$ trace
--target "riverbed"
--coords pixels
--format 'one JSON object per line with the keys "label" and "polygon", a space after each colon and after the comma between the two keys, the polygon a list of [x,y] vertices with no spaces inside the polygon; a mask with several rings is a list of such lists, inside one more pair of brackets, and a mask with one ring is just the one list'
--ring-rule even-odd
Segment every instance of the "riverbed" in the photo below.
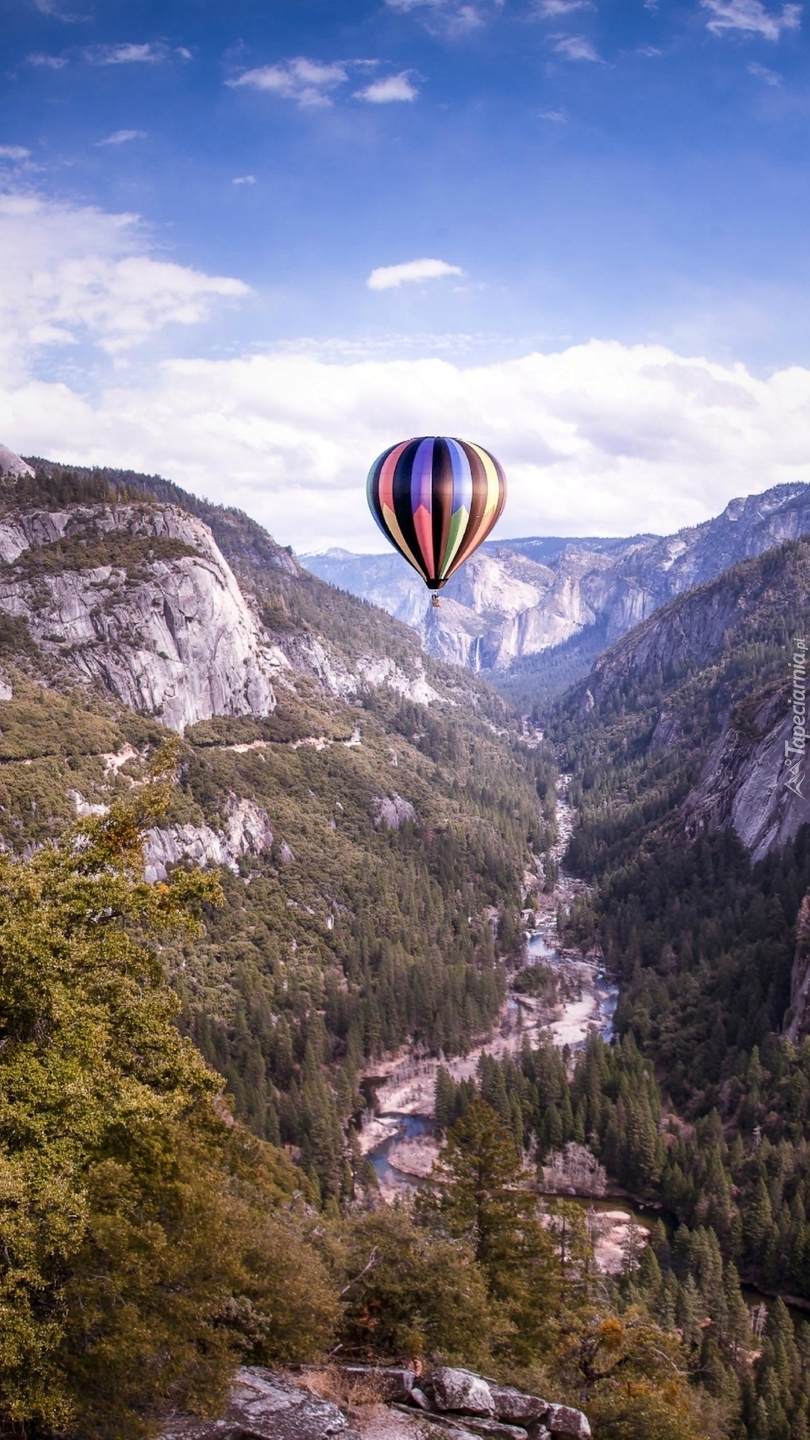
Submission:
{"label": "riverbed", "polygon": [[436,1072],[442,1064],[456,1081],[474,1078],[480,1056],[486,1053],[498,1058],[519,1052],[526,1040],[536,1045],[543,1030],[550,1034],[556,1046],[573,1056],[594,1030],[609,1040],[618,993],[597,951],[586,955],[563,948],[557,929],[558,906],[569,906],[576,895],[588,890],[585,884],[566,873],[560,864],[574,824],[574,814],[567,797],[568,775],[558,781],[557,821],[559,835],[550,856],[559,868],[555,886],[549,894],[539,891],[534,926],[527,932],[526,965],[541,964],[553,973],[557,984],[557,1003],[516,993],[509,984],[498,1022],[491,1035],[472,1047],[467,1055],[448,1059],[415,1052],[382,1062],[365,1073],[363,1087],[370,1103],[362,1119],[359,1137],[361,1148],[372,1161],[385,1197],[391,1199],[426,1176],[438,1149],[433,1139]]}

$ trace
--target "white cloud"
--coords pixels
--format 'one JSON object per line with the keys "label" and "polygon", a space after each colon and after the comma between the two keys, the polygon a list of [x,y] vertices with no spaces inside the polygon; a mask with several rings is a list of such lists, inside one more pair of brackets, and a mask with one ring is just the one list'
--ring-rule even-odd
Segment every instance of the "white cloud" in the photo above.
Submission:
{"label": "white cloud", "polygon": [[129,43],[112,46],[101,46],[93,47],[85,52],[86,56],[92,63],[102,65],[113,65],[135,63],[155,64],[165,59],[167,52],[166,46],[161,43]]}
{"label": "white cloud", "polygon": [[55,0],[33,0],[34,8],[40,12],[65,23],[75,23],[89,20],[90,16],[61,11]]}
{"label": "white cloud", "polygon": [[404,101],[408,102],[416,99],[419,92],[409,77],[412,72],[405,71],[373,81],[364,89],[355,93],[355,97],[374,104],[381,104]]}
{"label": "white cloud", "polygon": [[558,109],[539,112],[540,118],[555,123],[567,123],[567,117],[563,109]]}
{"label": "white cloud", "polygon": [[122,129],[114,132],[105,138],[97,142],[97,146],[118,145],[137,139],[146,138],[146,132],[141,130],[129,129]]}
{"label": "white cloud", "polygon": [[[457,37],[483,26],[485,21],[479,7],[469,3],[459,3],[459,0],[386,0],[387,7],[399,13],[419,12],[429,30],[446,33],[451,37]],[[496,7],[500,8],[503,0],[495,0]]]}
{"label": "white cloud", "polygon": [[244,185],[252,185],[256,183],[255,175],[249,174],[232,178],[232,184],[239,186]]}
{"label": "white cloud", "polygon": [[268,92],[296,101],[303,109],[331,105],[331,93],[348,79],[347,69],[340,63],[325,64],[302,57],[297,57],[281,64],[269,65],[248,70],[238,77],[227,82],[232,87],[246,87]]}
{"label": "white cloud", "polygon": [[31,152],[27,148],[16,145],[0,145],[0,159],[6,159],[16,161],[25,159],[29,157]]}
{"label": "white cloud", "polygon": [[95,344],[110,355],[121,354],[169,324],[193,325],[206,318],[216,300],[246,296],[248,287],[236,279],[211,275],[150,257],[135,215],[109,215],[95,208],[54,203],[35,195],[0,192],[0,371],[24,368],[34,350],[55,345]]}
{"label": "white cloud", "polygon": [[810,370],[796,366],[760,380],[740,365],[720,366],[699,356],[682,356],[665,347],[593,342],[559,352],[464,368],[441,359],[327,363],[313,354],[267,354],[228,360],[180,360],[162,364],[148,385],[108,389],[95,404],[66,387],[28,379],[0,390],[0,439],[19,453],[37,453],[85,464],[114,464],[169,476],[184,486],[254,514],[282,541],[306,550],[341,543],[373,550],[384,548],[365,508],[364,473],[372,458],[393,441],[414,434],[447,433],[465,435],[489,447],[506,467],[510,490],[500,534],[623,534],[670,531],[717,513],[731,498],[784,482],[810,479]]}
{"label": "white cloud", "polygon": [[366,284],[368,288],[377,291],[397,288],[404,283],[422,281],[452,275],[462,275],[463,271],[458,267],[438,259],[423,258],[416,260],[394,265],[375,268],[368,277]]}
{"label": "white cloud", "polygon": [[551,18],[565,15],[578,10],[586,9],[591,10],[595,8],[591,0],[537,0],[535,11],[542,18]]}
{"label": "white cloud", "polygon": [[50,55],[45,53],[38,52],[27,55],[27,63],[36,66],[57,70],[65,67],[68,63],[67,57],[62,56]]}
{"label": "white cloud", "polygon": [[794,3],[784,4],[780,13],[773,12],[767,9],[761,0],[701,0],[701,6],[710,12],[713,18],[707,22],[707,28],[716,35],[735,30],[760,35],[769,40],[778,41],[783,31],[798,30],[803,6]]}
{"label": "white cloud", "polygon": [[747,67],[748,72],[768,85],[772,87],[779,87],[782,83],[782,76],[778,73],[764,66],[757,62],[750,62]]}
{"label": "white cloud", "polygon": [[562,36],[557,38],[553,48],[555,52],[561,54],[571,61],[585,61],[596,62],[600,61],[600,57],[592,43],[585,36]]}

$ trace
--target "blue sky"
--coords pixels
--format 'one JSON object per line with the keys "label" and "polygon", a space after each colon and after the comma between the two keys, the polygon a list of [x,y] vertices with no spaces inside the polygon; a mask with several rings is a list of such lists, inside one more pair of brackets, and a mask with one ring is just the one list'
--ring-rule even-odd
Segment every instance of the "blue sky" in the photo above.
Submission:
{"label": "blue sky", "polygon": [[[757,452],[762,482],[808,477],[801,406],[789,401],[795,432],[785,455],[785,410],[775,403],[772,379],[810,368],[808,281],[810,94],[806,16],[801,5],[747,0],[324,0],[100,4],[95,0],[4,0],[1,154],[15,267],[4,305],[21,337],[6,357],[8,380],[0,415],[3,439],[22,448],[150,465],[222,498],[222,466],[234,457],[229,492],[301,545],[330,538],[329,507],[371,459],[363,445],[407,432],[477,422],[512,449],[523,496],[512,517],[519,529],[667,528],[707,514],[748,482],[743,455]],[[520,415],[487,416],[469,369],[490,367],[495,392],[528,356],[584,355],[565,393],[577,395],[566,410],[559,379],[522,376]],[[187,364],[228,402],[213,426],[209,396],[203,416],[212,460],[163,442],[149,404],[190,415]],[[668,403],[667,365],[701,370],[702,421]],[[564,425],[584,445],[575,471],[591,510],[560,503]],[[722,424],[738,448],[714,442],[705,385],[739,387]],[[264,382],[276,395],[305,363],[316,368],[275,410],[256,400]],[[757,429],[775,427],[771,452],[740,436],[739,417],[754,410]],[[659,387],[638,414],[633,348],[644,347],[644,380]],[[549,419],[539,433],[526,424],[533,384]],[[336,526],[335,539],[366,543],[365,520]],[[312,494],[311,525],[301,523],[300,493]],[[617,372],[627,373],[626,401],[612,392]],[[430,378],[423,366],[433,358],[446,367]],[[306,419],[307,391],[319,410]]]}

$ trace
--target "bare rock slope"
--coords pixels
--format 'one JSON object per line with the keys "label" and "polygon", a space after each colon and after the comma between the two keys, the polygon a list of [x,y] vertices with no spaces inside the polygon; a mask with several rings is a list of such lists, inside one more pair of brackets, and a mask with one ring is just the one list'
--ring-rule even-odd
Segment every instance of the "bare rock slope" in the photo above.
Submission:
{"label": "bare rock slope", "polygon": [[273,678],[283,660],[268,642],[207,526],[173,506],[131,504],[22,509],[0,520],[0,610],[25,619],[38,650],[92,682],[97,682],[130,708],[155,714],[176,731],[217,714],[267,715],[275,706]]}
{"label": "bare rock slope", "polygon": [[[469,1371],[439,1366],[418,1383],[410,1370],[332,1365],[319,1376],[313,1366],[299,1381],[259,1367],[238,1370],[224,1417],[206,1422],[180,1416],[163,1429],[162,1440],[319,1440],[372,1440],[381,1436],[396,1436],[398,1440],[517,1440],[589,1440],[592,1431],[583,1411],[491,1382]],[[316,1393],[319,1379],[341,1399],[341,1405]],[[368,1403],[375,1394],[379,1403]]]}

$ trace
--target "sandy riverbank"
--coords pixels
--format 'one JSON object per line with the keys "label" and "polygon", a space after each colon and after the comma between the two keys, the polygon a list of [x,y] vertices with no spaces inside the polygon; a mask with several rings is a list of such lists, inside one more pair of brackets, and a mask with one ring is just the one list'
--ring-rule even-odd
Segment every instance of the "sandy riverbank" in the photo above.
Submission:
{"label": "sandy riverbank", "polygon": [[388,1161],[390,1166],[401,1173],[423,1180],[429,1175],[433,1165],[439,1154],[440,1146],[435,1136],[426,1134],[420,1136],[396,1141],[391,1147],[388,1153]]}

